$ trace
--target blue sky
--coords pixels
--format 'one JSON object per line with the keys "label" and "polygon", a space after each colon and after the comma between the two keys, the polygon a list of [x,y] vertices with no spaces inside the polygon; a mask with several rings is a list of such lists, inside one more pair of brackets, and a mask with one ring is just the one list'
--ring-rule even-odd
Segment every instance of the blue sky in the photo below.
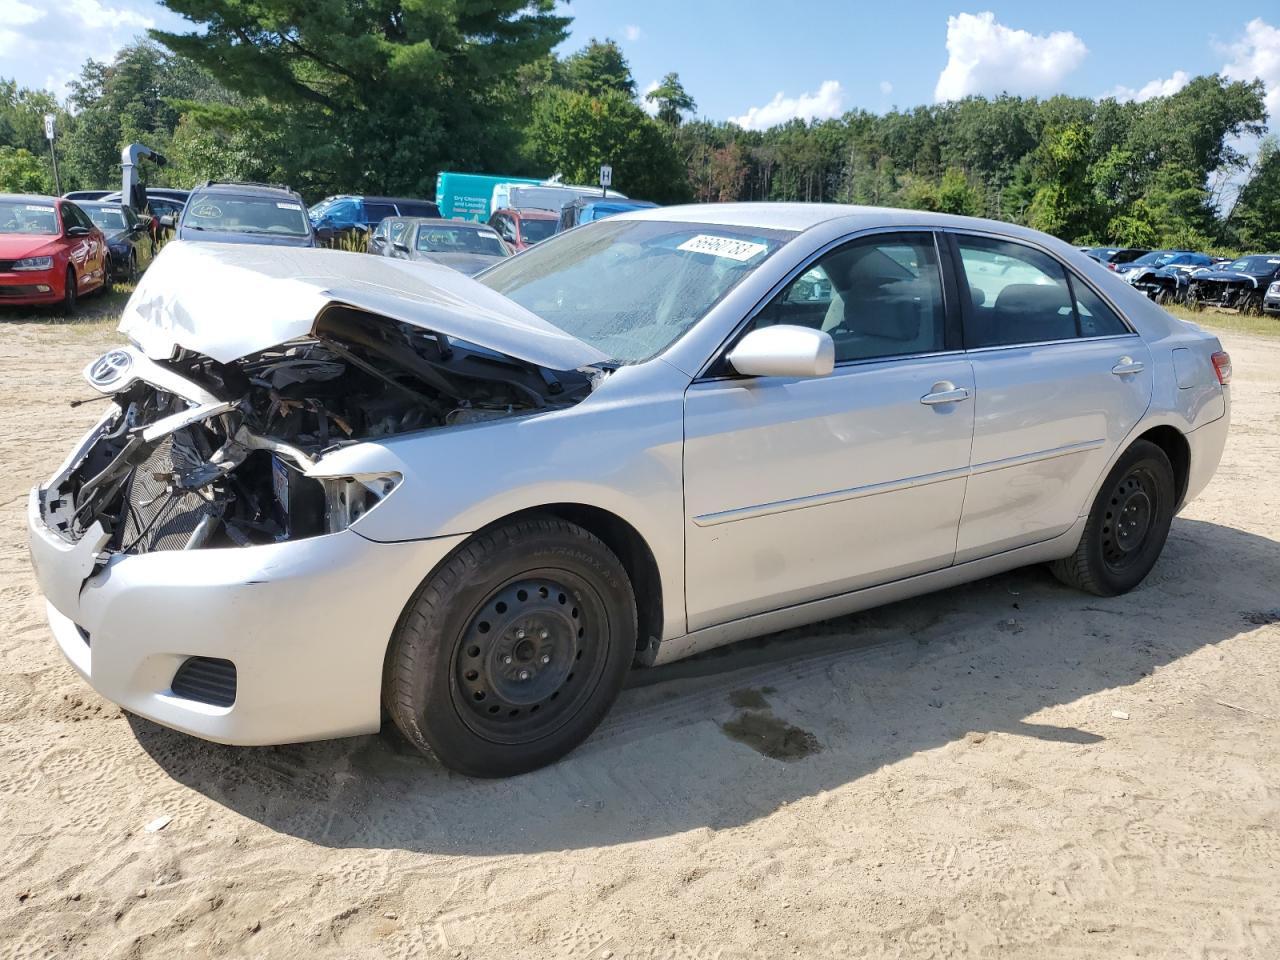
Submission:
{"label": "blue sky", "polygon": [[[674,69],[697,101],[702,116],[760,127],[792,117],[832,117],[856,107],[879,112],[976,93],[1068,94],[1140,98],[1177,89],[1188,77],[1210,72],[1266,81],[1273,128],[1280,127],[1280,5],[1262,0],[1215,6],[1208,16],[1204,2],[1117,3],[1080,0],[1070,3],[967,3],[962,0],[902,0],[891,5],[832,0],[629,0],[577,0],[564,6],[575,21],[561,52],[570,52],[594,37],[616,39],[625,51],[641,92]],[[21,84],[63,91],[86,57],[104,58],[149,26],[174,27],[184,23],[151,0],[0,0],[0,76],[15,76]]]}

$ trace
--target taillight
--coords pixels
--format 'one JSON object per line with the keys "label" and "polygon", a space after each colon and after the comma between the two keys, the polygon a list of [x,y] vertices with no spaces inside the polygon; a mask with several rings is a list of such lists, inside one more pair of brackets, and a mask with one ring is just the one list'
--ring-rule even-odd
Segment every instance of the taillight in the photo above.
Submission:
{"label": "taillight", "polygon": [[1231,380],[1232,369],[1230,355],[1223,351],[1212,353],[1211,360],[1218,379],[1221,385],[1228,385]]}

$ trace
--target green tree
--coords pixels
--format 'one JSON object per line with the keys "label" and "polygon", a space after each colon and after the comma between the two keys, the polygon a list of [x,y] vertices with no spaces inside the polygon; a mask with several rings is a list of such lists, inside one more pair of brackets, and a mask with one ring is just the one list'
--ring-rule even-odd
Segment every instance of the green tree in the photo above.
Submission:
{"label": "green tree", "polygon": [[1230,216],[1230,225],[1240,248],[1263,251],[1280,251],[1280,143],[1273,136],[1262,143],[1251,177],[1242,188]]}
{"label": "green tree", "polygon": [[628,62],[616,42],[607,38],[601,42],[592,37],[586,47],[565,59],[563,69],[564,81],[570,89],[593,96],[601,96],[606,93],[618,93],[634,99],[636,88]]}
{"label": "green tree", "polygon": [[1088,242],[1095,239],[1104,213],[1094,194],[1090,165],[1091,131],[1087,125],[1074,120],[1066,126],[1048,133],[1037,155],[1037,178],[1040,184],[1027,212],[1028,223],[1036,228],[1075,242]]}
{"label": "green tree", "polygon": [[948,167],[941,180],[938,190],[938,209],[945,213],[969,216],[979,216],[983,211],[983,200],[981,191],[973,185],[963,171],[956,167]]}
{"label": "green tree", "polygon": [[25,193],[46,194],[52,192],[53,184],[51,175],[47,171],[49,163],[40,159],[26,149],[9,146],[0,146],[0,193]]}
{"label": "green tree", "polygon": [[681,123],[683,113],[694,113],[697,108],[696,101],[684,90],[677,73],[671,72],[666,75],[657,87],[645,94],[646,100],[657,105],[657,118],[673,128]]}
{"label": "green tree", "polygon": [[595,97],[582,92],[552,88],[536,103],[527,143],[530,158],[543,169],[560,174],[568,183],[594,183],[601,163],[613,166],[613,185],[631,196],[666,202],[688,199],[687,175],[671,141],[657,123],[646,115],[631,97],[613,89]]}
{"label": "green tree", "polygon": [[[315,193],[343,190],[430,193],[438,169],[499,169],[514,159],[528,103],[518,95],[516,79],[521,68],[547,56],[564,35],[568,20],[553,13],[554,0],[388,0],[373,4],[352,0],[319,0],[301,5],[288,0],[164,0],[167,7],[194,22],[195,30],[182,34],[157,32],[153,35],[168,48],[201,66],[225,87],[242,98],[241,122],[264,137],[277,136],[282,146],[281,165],[294,186]],[[225,110],[191,109],[194,121],[226,125]]]}

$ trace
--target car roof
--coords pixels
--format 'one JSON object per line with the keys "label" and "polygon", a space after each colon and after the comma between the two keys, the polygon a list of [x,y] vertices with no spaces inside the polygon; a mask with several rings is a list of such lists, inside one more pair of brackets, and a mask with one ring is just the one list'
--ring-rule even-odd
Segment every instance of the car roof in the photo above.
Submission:
{"label": "car roof", "polygon": [[244,196],[253,195],[258,195],[266,197],[284,197],[294,201],[298,195],[287,187],[253,183],[214,182],[197,186],[191,191],[191,195],[208,193],[221,194],[232,194]]}
{"label": "car roof", "polygon": [[639,220],[702,224],[712,226],[774,229],[799,233],[824,224],[838,223],[845,232],[881,228],[922,229],[951,229],[981,232],[1043,244],[1048,239],[1066,249],[1077,250],[1039,231],[1007,222],[911,209],[823,203],[775,202],[739,202],[667,206],[628,211],[614,216],[611,220]]}
{"label": "car roof", "polygon": [[7,200],[17,200],[37,202],[44,204],[67,203],[75,203],[76,201],[58,197],[30,194],[0,193],[0,199]]}
{"label": "car roof", "polygon": [[495,214],[500,213],[512,214],[524,219],[539,219],[558,220],[559,216],[558,212],[535,208],[501,208],[492,212]]}

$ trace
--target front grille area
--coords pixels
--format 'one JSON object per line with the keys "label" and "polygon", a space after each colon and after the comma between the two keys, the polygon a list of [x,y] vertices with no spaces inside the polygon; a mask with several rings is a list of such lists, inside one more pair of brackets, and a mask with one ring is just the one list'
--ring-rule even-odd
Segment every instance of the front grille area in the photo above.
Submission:
{"label": "front grille area", "polygon": [[181,430],[166,438],[145,462],[136,469],[128,480],[125,492],[128,504],[120,546],[127,553],[145,553],[160,550],[179,550],[184,548],[201,520],[216,510],[197,493],[187,492],[169,493],[165,486],[176,467],[189,466],[201,460],[186,430]]}
{"label": "front grille area", "polygon": [[188,658],[177,670],[171,683],[172,693],[178,697],[220,707],[231,707],[236,700],[237,674],[235,665],[230,660],[197,656]]}

